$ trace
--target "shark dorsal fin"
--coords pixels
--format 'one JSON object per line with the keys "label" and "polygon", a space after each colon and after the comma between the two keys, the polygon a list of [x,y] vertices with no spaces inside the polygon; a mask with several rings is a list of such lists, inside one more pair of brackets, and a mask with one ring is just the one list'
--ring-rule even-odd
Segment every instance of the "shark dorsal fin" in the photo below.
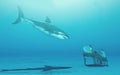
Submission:
{"label": "shark dorsal fin", "polygon": [[51,23],[51,21],[49,17],[46,17],[45,22],[47,23]]}
{"label": "shark dorsal fin", "polygon": [[46,65],[43,66],[47,67],[51,67],[52,66]]}

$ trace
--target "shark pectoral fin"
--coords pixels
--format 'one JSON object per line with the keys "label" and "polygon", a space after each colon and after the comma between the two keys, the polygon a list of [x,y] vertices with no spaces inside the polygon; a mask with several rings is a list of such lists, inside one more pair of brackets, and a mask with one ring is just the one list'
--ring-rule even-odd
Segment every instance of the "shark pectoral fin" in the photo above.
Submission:
{"label": "shark pectoral fin", "polygon": [[51,21],[49,17],[46,17],[45,22],[47,23],[51,23]]}

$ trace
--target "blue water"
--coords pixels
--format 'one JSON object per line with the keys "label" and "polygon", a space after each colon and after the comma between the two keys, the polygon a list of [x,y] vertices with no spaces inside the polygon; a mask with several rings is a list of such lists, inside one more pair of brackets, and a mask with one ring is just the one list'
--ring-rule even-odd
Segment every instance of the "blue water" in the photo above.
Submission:
{"label": "blue water", "polygon": [[[120,59],[119,61],[120,55],[120,8],[120,0],[0,0],[0,69],[11,68],[19,68],[36,67],[40,67],[44,65],[63,66],[69,66],[74,67],[71,69],[45,72],[37,71],[32,71],[12,72],[8,72],[0,73],[0,75],[27,75],[25,74],[34,75],[45,75],[43,74],[52,75],[87,75],[89,74],[94,75],[98,74],[99,75],[120,75],[119,69],[120,65]],[[14,25],[12,24],[15,20],[16,19],[18,14],[17,8],[18,4],[20,6],[24,13],[25,17],[32,19],[37,21],[44,22],[47,15],[51,19],[52,23],[52,24],[61,29],[68,34],[70,38],[69,39],[61,40],[46,34],[40,31],[39,31],[35,28],[29,23],[25,22],[24,21],[18,24]],[[89,45],[89,44],[93,46],[94,50],[98,51],[102,48],[104,49],[106,53],[108,58],[109,66],[107,67],[92,67],[92,68],[84,66],[83,61],[83,48],[85,45]]]}

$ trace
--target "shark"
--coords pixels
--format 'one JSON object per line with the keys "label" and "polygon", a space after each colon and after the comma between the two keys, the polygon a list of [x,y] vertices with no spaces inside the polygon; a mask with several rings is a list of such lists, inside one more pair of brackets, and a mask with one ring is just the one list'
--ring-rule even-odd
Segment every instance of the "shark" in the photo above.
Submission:
{"label": "shark", "polygon": [[21,21],[25,21],[30,23],[37,29],[47,34],[57,38],[60,39],[68,39],[69,38],[68,34],[64,32],[64,31],[52,24],[50,18],[48,17],[46,17],[45,22],[41,22],[31,19],[25,17],[21,8],[19,6],[17,7],[18,11],[18,18],[11,24],[17,24],[21,22]]}
{"label": "shark", "polygon": [[69,69],[73,67],[60,66],[52,66],[44,65],[44,67],[32,68],[19,69],[2,69],[0,72],[15,71],[20,71],[33,70],[42,70],[43,72],[48,71],[56,70]]}

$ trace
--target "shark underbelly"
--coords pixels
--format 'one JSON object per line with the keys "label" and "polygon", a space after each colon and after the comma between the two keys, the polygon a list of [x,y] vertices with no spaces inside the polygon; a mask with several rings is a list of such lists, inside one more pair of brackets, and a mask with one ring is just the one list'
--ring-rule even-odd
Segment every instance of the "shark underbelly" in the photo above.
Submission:
{"label": "shark underbelly", "polygon": [[44,28],[39,26],[35,26],[35,28],[45,33],[54,37],[56,37],[60,39],[62,39],[64,38],[60,35],[54,32],[54,30],[52,31],[48,31],[48,30]]}
{"label": "shark underbelly", "polygon": [[31,23],[35,29],[36,28],[38,30],[43,32],[47,34],[50,34],[50,32],[48,31],[43,27],[39,25],[37,25],[32,21],[29,19],[25,19],[25,21]]}
{"label": "shark underbelly", "polygon": [[35,28],[47,34],[49,34],[51,33],[44,28],[39,26],[34,26]]}

